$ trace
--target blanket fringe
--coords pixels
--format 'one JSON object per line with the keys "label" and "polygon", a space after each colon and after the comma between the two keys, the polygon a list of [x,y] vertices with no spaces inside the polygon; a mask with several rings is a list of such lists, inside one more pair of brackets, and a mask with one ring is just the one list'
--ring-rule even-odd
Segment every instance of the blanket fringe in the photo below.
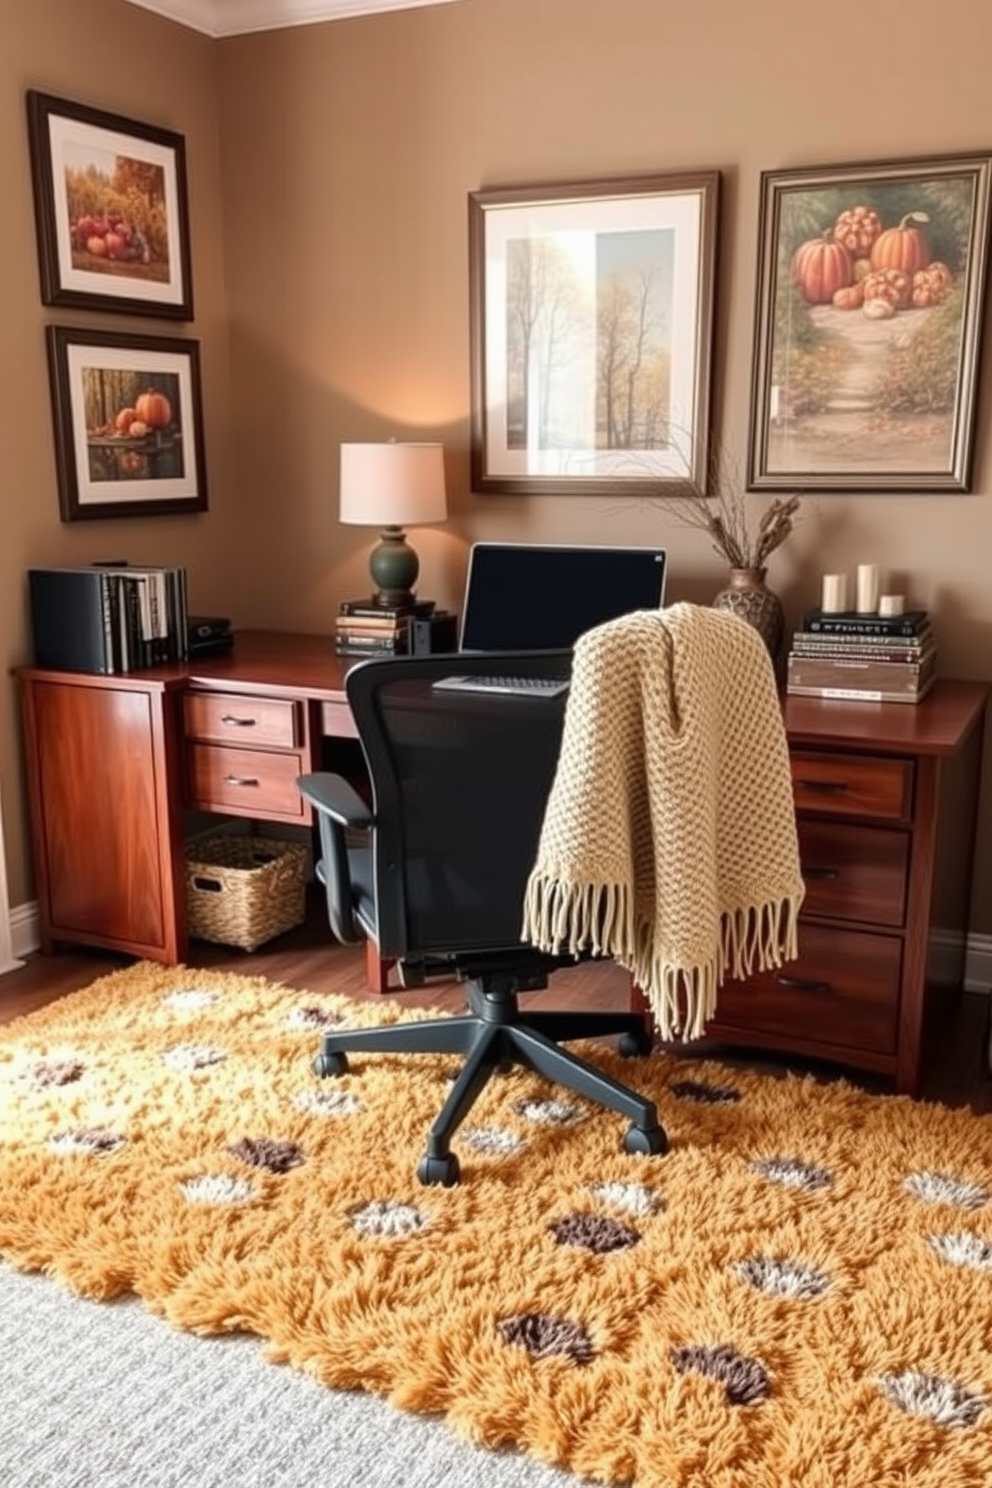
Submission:
{"label": "blanket fringe", "polygon": [[525,897],[522,938],[548,953],[608,955],[628,970],[649,1001],[658,1037],[663,1041],[699,1039],[717,1010],[717,991],[727,977],[743,979],[757,972],[774,969],[798,956],[798,918],[803,895],[788,895],[722,913],[718,953],[697,965],[686,965],[653,951],[650,927],[635,925],[632,889],[621,884],[568,883],[533,871],[529,879]]}

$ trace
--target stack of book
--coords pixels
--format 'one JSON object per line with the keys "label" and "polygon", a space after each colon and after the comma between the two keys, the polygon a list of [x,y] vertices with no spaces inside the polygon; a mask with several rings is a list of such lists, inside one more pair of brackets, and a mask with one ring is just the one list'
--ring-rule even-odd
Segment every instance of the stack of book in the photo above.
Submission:
{"label": "stack of book", "polygon": [[920,609],[895,616],[835,613],[812,610],[804,618],[802,629],[794,634],[787,665],[787,693],[799,695],[871,701],[917,703],[932,687],[935,676],[936,646],[928,612]]}
{"label": "stack of book", "polygon": [[434,601],[416,601],[411,604],[393,606],[380,604],[373,598],[341,601],[336,621],[335,648],[338,654],[371,655],[405,654],[408,649],[408,629],[411,618],[427,618],[434,610]]}
{"label": "stack of book", "polygon": [[185,660],[189,658],[189,629],[186,570],[180,567],[131,565],[123,563],[97,563],[87,567],[30,569],[28,579],[34,662],[36,667],[110,674],[125,673],[155,665]]}

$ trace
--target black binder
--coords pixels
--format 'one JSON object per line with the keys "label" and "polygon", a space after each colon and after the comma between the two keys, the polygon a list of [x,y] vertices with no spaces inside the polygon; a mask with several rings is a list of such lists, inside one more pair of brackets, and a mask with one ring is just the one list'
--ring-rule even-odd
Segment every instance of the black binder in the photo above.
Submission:
{"label": "black binder", "polygon": [[34,663],[35,667],[110,674],[116,671],[114,655],[114,621],[109,577],[96,568],[33,569],[28,572]]}

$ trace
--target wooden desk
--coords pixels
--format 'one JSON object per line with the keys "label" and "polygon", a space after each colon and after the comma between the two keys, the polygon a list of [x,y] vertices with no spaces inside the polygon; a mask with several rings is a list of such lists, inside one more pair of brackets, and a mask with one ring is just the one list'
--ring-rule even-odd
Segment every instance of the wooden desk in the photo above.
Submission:
{"label": "wooden desk", "polygon": [[331,637],[248,631],[239,633],[234,653],[113,676],[19,668],[33,850],[43,951],[51,952],[59,942],[98,945],[171,965],[187,959],[184,828],[187,811],[215,812],[307,827],[311,815],[295,788],[295,776],[323,766],[325,738],[357,739],[343,686],[351,660],[336,656]]}
{"label": "wooden desk", "polygon": [[[989,690],[984,684],[945,680],[919,705],[857,703],[788,696],[783,700],[806,896],[800,921],[799,958],[777,971],[723,984],[718,996],[716,1017],[707,1027],[706,1041],[807,1056],[870,1071],[892,1080],[898,1091],[918,1095],[927,1058],[962,985],[969,918],[985,704]],[[632,1005],[645,1008],[644,996],[634,988]]]}
{"label": "wooden desk", "polygon": [[[63,941],[107,947],[170,964],[188,958],[183,831],[190,810],[308,826],[309,813],[294,786],[297,774],[335,763],[339,746],[354,756],[355,730],[343,687],[351,660],[336,657],[330,637],[241,631],[231,654],[114,677],[19,668],[33,845],[44,951]],[[722,1041],[828,1059],[892,1077],[898,1089],[917,1092],[926,1050],[961,983],[968,923],[986,685],[942,680],[921,705],[859,704],[792,697],[784,699],[807,891],[801,927],[801,958],[780,974],[724,986],[710,1036]]]}

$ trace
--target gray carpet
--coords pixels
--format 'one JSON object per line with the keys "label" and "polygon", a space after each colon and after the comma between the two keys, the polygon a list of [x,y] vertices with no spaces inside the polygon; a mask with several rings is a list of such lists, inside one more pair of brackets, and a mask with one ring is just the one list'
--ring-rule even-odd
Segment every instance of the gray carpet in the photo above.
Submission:
{"label": "gray carpet", "polygon": [[203,1339],[176,1331],[132,1299],[100,1304],[79,1299],[46,1277],[18,1274],[0,1262],[0,1483],[5,1488],[295,1488],[563,1488],[578,1488],[579,1479],[514,1454],[486,1452],[455,1439],[440,1422],[399,1412],[381,1400],[361,1394],[333,1392],[292,1371],[265,1362],[259,1341],[241,1336]]}

